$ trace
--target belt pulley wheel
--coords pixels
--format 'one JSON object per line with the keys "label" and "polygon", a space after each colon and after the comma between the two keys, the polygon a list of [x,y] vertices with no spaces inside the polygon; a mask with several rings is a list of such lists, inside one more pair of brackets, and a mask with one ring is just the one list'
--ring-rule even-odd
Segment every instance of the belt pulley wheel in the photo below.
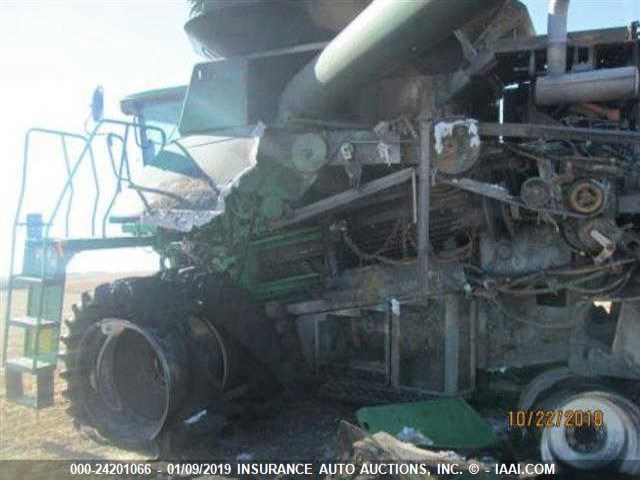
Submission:
{"label": "belt pulley wheel", "polygon": [[551,198],[551,188],[550,184],[541,178],[537,177],[533,177],[526,180],[521,187],[521,196],[526,205],[532,208],[542,208],[548,205]]}
{"label": "belt pulley wheel", "polygon": [[576,212],[588,215],[598,213],[604,205],[605,199],[605,192],[603,186],[593,180],[587,179],[583,179],[575,182],[568,190],[568,201],[570,208]]}
{"label": "belt pulley wheel", "polygon": [[466,125],[456,125],[452,130],[450,134],[446,135],[442,138],[442,151],[436,152],[435,161],[435,167],[440,172],[449,175],[458,175],[468,171],[475,165],[480,155],[480,145],[470,141],[469,127]]}

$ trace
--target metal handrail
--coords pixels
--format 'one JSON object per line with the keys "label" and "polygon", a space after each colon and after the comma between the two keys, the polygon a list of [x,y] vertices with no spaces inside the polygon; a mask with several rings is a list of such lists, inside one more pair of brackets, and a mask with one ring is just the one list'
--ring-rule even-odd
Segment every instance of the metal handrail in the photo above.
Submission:
{"label": "metal handrail", "polygon": [[[161,128],[137,123],[111,119],[102,119],[96,123],[93,129],[87,138],[86,143],[75,164],[55,205],[50,219],[46,229],[47,238],[50,226],[54,224],[58,209],[67,192],[71,187],[74,178],[87,152],[91,160],[92,169],[96,188],[96,194],[92,216],[92,236],[95,236],[95,222],[99,200],[99,183],[92,146],[93,140],[98,136],[103,125],[116,125],[125,127],[124,138],[128,138],[128,133],[130,128],[139,128],[147,130],[154,130],[160,134],[162,147],[166,144],[166,134]],[[123,147],[123,152],[126,152],[126,143]],[[120,182],[122,178],[115,179]]]}
{"label": "metal handrail", "polygon": [[[20,191],[14,221],[12,227],[12,237],[6,305],[2,356],[3,366],[7,360],[8,337],[12,303],[13,280],[15,265],[15,254],[17,238],[17,230],[20,223],[20,218],[26,192],[27,180],[27,175],[29,163],[29,147],[32,134],[39,133],[58,136],[62,138],[72,138],[86,142],[87,140],[85,136],[80,134],[64,131],[41,128],[31,128],[25,133],[23,160]],[[43,258],[41,273],[46,273],[45,267],[46,263]],[[38,309],[40,314],[37,320],[38,327],[40,324],[41,318],[41,308]],[[39,338],[36,335],[35,344],[37,350]],[[34,355],[33,368],[37,360],[37,355]],[[64,152],[66,155],[66,142]],[[41,299],[45,296],[40,294]]]}
{"label": "metal handrail", "polygon": [[[118,196],[122,190],[122,180],[124,180],[124,170],[126,165],[127,178],[130,182],[130,173],[128,160],[128,156],[126,152],[126,147],[128,139],[128,129],[123,136],[111,133],[107,135],[106,141],[107,143],[107,150],[112,170],[116,179],[116,186],[112,197],[102,218],[102,234],[103,238],[106,238],[106,229],[107,221]],[[116,165],[113,150],[113,139],[117,139],[121,144],[121,152],[119,165]]]}
{"label": "metal handrail", "polygon": [[[71,211],[71,207],[73,202],[74,190],[72,185],[69,191],[69,198],[67,204],[67,209],[65,217],[65,236],[69,237],[69,223]],[[67,140],[65,136],[60,136],[61,143],[67,176],[69,176],[71,172],[71,165],[69,160],[69,156],[67,146]]]}
{"label": "metal handrail", "polygon": [[[49,238],[50,230],[55,223],[58,212],[68,192],[69,196],[65,218],[65,236],[69,237],[69,225],[74,193],[74,180],[77,173],[86,156],[89,156],[95,189],[95,193],[91,221],[91,236],[95,237],[95,223],[100,197],[100,183],[93,150],[93,140],[100,135],[105,135],[99,132],[104,125],[113,125],[125,127],[125,134],[120,138],[124,140],[121,157],[121,166],[116,175],[117,189],[109,205],[108,212],[112,208],[117,196],[122,191],[119,187],[123,177],[122,165],[126,162],[127,180],[131,182],[126,143],[130,128],[156,131],[160,134],[162,148],[166,143],[166,134],[161,128],[138,123],[112,119],[100,119],[94,126],[91,132],[87,135],[59,130],[36,127],[28,129],[25,135],[22,171],[20,191],[13,223],[8,283],[8,292],[5,313],[5,319],[2,358],[3,366],[7,360],[8,337],[12,303],[11,292],[13,292],[17,233],[27,188],[29,161],[29,149],[32,136],[37,133],[52,136],[56,136],[60,138],[67,178],[63,188],[55,203],[48,221],[43,222],[42,243],[44,256],[46,242]],[[38,314],[36,320],[36,329],[34,341],[34,354],[31,367],[35,370],[38,359],[40,328],[44,303],[44,295],[42,291],[38,303]],[[70,163],[67,141],[71,139],[83,141],[83,147],[74,164]],[[47,263],[45,255],[41,263],[40,270],[40,278],[44,280],[47,275]],[[103,218],[103,237],[106,237],[105,221]],[[114,133],[107,133],[108,138]]]}

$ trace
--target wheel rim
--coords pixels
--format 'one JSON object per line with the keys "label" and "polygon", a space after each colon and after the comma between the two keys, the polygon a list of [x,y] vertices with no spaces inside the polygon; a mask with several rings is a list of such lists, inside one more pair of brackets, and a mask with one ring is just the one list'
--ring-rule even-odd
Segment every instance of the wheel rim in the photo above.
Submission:
{"label": "wheel rim", "polygon": [[540,442],[541,454],[543,461],[552,462],[559,461],[576,469],[587,470],[609,467],[617,470],[622,473],[635,474],[640,473],[640,409],[628,400],[620,395],[611,392],[591,391],[570,396],[557,403],[554,408],[565,412],[574,411],[602,411],[604,423],[600,429],[587,426],[580,429],[563,426],[544,428]]}
{"label": "wheel rim", "polygon": [[115,318],[107,318],[96,323],[84,335],[78,354],[79,363],[85,366],[82,385],[85,410],[97,426],[111,436],[128,443],[148,442],[156,437],[184,395],[184,375],[188,366],[187,359],[178,344],[169,346],[151,329],[143,328],[129,321]]}

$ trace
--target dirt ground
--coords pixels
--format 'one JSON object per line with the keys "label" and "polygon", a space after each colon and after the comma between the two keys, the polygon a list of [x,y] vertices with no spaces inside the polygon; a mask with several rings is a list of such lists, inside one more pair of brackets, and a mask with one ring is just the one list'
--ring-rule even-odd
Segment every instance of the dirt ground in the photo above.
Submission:
{"label": "dirt ground", "polygon": [[[270,459],[277,458],[282,460],[325,459],[332,457],[335,436],[340,419],[354,421],[354,407],[318,398],[316,391],[284,394],[258,409],[241,416],[215,434],[190,434],[187,439],[179,437],[172,442],[172,452],[175,457],[209,459]],[[97,441],[90,431],[77,431],[66,412],[67,403],[62,393],[67,383],[57,375],[55,381],[55,405],[38,411],[6,402],[3,371],[0,375],[0,460],[27,459],[81,459],[138,460],[155,455],[159,451],[131,452]],[[66,317],[71,316],[71,305],[79,301],[82,292],[92,290],[97,285],[126,275],[103,275],[71,275],[67,282],[64,311]],[[19,291],[14,294],[13,304],[16,315],[24,307],[25,291]],[[6,292],[2,291],[2,305],[6,300]]]}

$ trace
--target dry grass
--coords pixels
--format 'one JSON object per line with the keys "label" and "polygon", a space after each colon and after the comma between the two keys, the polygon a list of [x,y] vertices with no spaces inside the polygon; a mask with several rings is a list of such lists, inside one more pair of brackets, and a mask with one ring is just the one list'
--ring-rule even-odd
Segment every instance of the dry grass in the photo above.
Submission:
{"label": "dry grass", "polygon": [[[114,460],[139,459],[139,455],[107,445],[97,443],[88,433],[76,430],[66,412],[67,403],[62,393],[67,383],[56,374],[55,387],[55,405],[38,411],[7,402],[4,384],[4,371],[0,375],[0,459],[110,459]],[[67,282],[64,310],[65,319],[70,316],[71,305],[79,301],[82,292],[92,290],[97,285],[126,275],[91,274],[93,275],[71,275]],[[24,309],[26,291],[14,292],[12,311],[16,314]],[[4,301],[6,301],[6,292],[2,292],[2,315],[4,315]]]}

